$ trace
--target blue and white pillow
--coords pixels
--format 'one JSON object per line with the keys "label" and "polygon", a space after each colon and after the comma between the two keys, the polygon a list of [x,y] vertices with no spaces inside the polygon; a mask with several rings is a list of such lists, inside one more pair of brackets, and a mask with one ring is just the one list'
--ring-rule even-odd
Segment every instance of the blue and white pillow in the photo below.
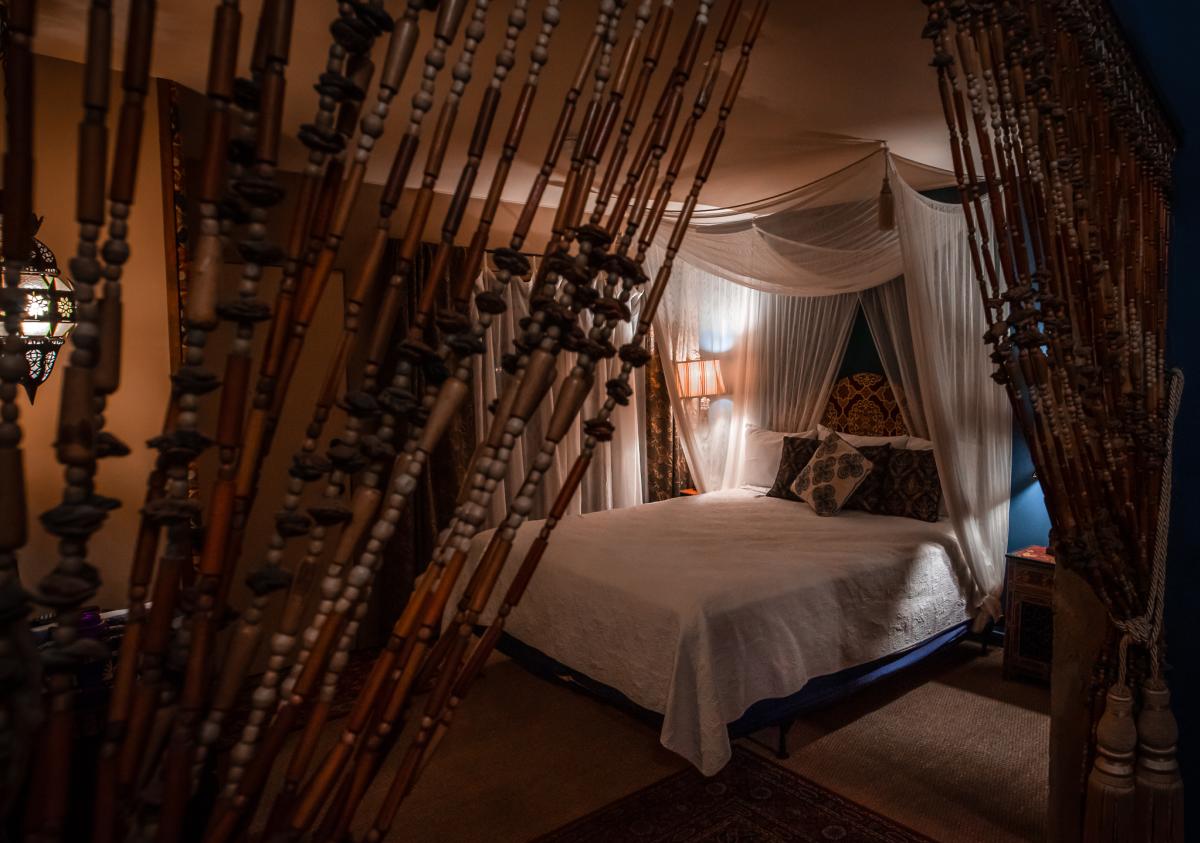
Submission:
{"label": "blue and white pillow", "polygon": [[859,451],[835,433],[831,433],[821,443],[806,466],[798,474],[791,487],[793,494],[808,503],[819,516],[831,516],[837,514],[846,502],[871,471],[874,464]]}

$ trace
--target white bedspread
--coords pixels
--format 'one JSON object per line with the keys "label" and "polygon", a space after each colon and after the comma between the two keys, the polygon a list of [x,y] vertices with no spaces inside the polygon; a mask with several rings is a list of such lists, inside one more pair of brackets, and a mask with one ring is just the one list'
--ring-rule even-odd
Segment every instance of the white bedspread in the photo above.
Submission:
{"label": "white bedspread", "polygon": [[[794,694],[811,679],[889,655],[934,636],[969,617],[965,599],[958,583],[963,558],[948,520],[934,523],[848,511],[831,518],[818,517],[804,504],[761,496],[748,490],[733,490],[569,518],[559,524],[536,576],[507,623],[508,633],[560,662],[617,689],[639,705],[664,715],[660,742],[711,776],[729,760],[731,752],[726,727],[756,701]],[[541,523],[535,521],[522,529],[484,620],[489,620]],[[477,559],[490,534],[478,537],[472,558]]]}

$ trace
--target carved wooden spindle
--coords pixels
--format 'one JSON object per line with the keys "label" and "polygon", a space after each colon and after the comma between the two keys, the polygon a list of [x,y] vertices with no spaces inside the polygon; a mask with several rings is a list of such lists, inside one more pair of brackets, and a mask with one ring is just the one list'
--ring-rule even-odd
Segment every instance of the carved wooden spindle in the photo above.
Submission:
{"label": "carved wooden spindle", "polygon": [[[337,72],[349,51],[335,40],[331,44],[327,69],[323,74],[316,121],[301,128],[301,135],[311,150],[305,184],[317,185],[321,180],[320,166],[331,156],[330,167],[340,158],[358,117],[360,99],[357,92],[366,92],[374,65],[365,53],[351,53],[347,65],[350,75],[344,78]],[[278,577],[260,574],[252,582],[253,597],[239,620],[233,639],[235,643],[228,649],[199,739],[197,763],[202,762],[209,747],[219,739],[223,721],[231,708],[257,650],[262,631],[262,620],[272,590],[261,586],[276,586]],[[282,562],[285,537],[294,534],[296,520],[304,518],[298,512],[306,477],[301,471],[314,453],[332,403],[345,354],[343,350],[334,356],[303,445],[290,477],[282,511],[276,517],[275,533],[267,552],[269,566],[277,567]],[[302,225],[311,230],[323,223],[314,197],[311,219],[302,219],[299,210],[294,221],[284,272],[299,275],[300,257],[305,232],[299,230]],[[295,623],[291,618],[299,609],[287,608],[280,619],[276,636],[295,635]],[[290,293],[281,289],[276,306],[288,308]],[[391,19],[379,14],[380,26],[391,26]],[[347,305],[347,318],[356,311],[352,303]],[[345,99],[339,104],[335,94],[344,92]],[[268,703],[258,707],[262,711],[270,710]],[[339,22],[350,20],[349,15],[343,15]],[[267,674],[274,669],[274,655]],[[351,293],[361,299],[362,291]]]}
{"label": "carved wooden spindle", "polygon": [[[350,789],[352,795],[362,788],[374,765],[378,764],[379,747],[384,743],[386,735],[390,735],[394,729],[394,720],[403,705],[404,696],[408,687],[412,686],[412,670],[410,666],[400,671],[400,676],[393,675],[392,679],[396,685],[382,714],[378,717],[379,725],[377,734],[373,734],[368,742],[364,752],[364,757],[360,758],[354,774],[354,783]],[[649,16],[649,6],[643,6],[636,26],[635,41]],[[586,392],[586,388],[581,390],[582,377],[572,378],[568,389],[581,396]],[[580,237],[584,239],[583,246],[585,250],[595,246],[593,235],[589,233],[581,233]],[[455,581],[451,578],[439,583],[439,592],[444,592]],[[418,662],[413,653],[405,653],[402,662],[406,659],[409,665],[414,665]],[[384,813],[380,817],[380,823],[388,824],[390,820],[386,819],[393,806],[384,809]],[[486,294],[480,297],[480,310],[485,312]],[[575,288],[570,279],[564,287],[570,291]],[[562,406],[570,406],[570,401],[564,401]],[[450,531],[453,535],[456,531],[456,527],[452,526]],[[582,160],[582,156],[577,156],[576,165]],[[582,209],[576,206],[575,215]],[[502,256],[506,259],[511,259],[512,255]],[[504,267],[504,258],[500,263]],[[576,371],[577,377],[581,373]],[[377,826],[377,831],[371,833],[379,833]],[[426,618],[431,616],[427,613]]]}
{"label": "carved wooden spindle", "polygon": [[[133,201],[135,179],[149,82],[150,44],[152,40],[156,3],[142,1],[136,17],[130,18],[124,74],[122,78],[123,98],[117,129],[117,147],[124,152],[115,157],[109,195],[110,203],[108,237],[102,249],[104,284],[98,315],[101,351],[93,380],[95,394],[94,405],[93,451],[96,459],[129,454],[129,447],[104,428],[104,411],[107,399],[120,386],[122,319],[121,283],[122,271],[129,254],[126,219]],[[131,46],[138,43],[147,45],[143,50],[131,52]]]}
{"label": "carved wooden spindle", "polygon": [[[458,365],[442,387],[446,400],[441,412],[431,411],[431,419],[437,423],[436,433],[431,435],[428,427],[415,429],[397,463],[397,469],[392,484],[393,493],[377,529],[389,530],[415,486],[428,452],[421,449],[431,449],[464,393],[470,370]],[[328,757],[306,790],[293,825],[298,828],[306,813],[318,807],[334,784],[349,754],[339,750],[353,745],[357,737],[351,737],[346,745]],[[565,136],[565,126],[596,50],[589,49],[580,63],[580,70],[560,118],[560,126],[551,142],[547,155],[546,169],[552,170]],[[334,602],[334,610],[322,629],[322,638],[314,643],[314,658],[320,656],[320,645],[331,646],[334,634],[328,627],[330,623],[343,623],[345,617],[361,597],[362,589],[344,589]],[[377,557],[373,542],[347,578],[368,582]],[[394,637],[375,669],[378,680],[372,687],[378,692],[382,680],[390,671],[399,651],[399,645]],[[426,593],[424,586],[412,597],[401,625],[411,624]],[[371,699],[357,707],[350,726],[363,723],[372,705],[375,694],[370,694]],[[608,30],[608,7],[602,3],[594,43]],[[518,248],[527,230],[527,223],[519,223],[513,242]],[[526,206],[535,205],[542,194],[536,184]],[[472,327],[473,337],[481,337],[486,329],[486,321]],[[426,411],[430,413],[432,402],[442,400],[437,395],[428,398]],[[511,251],[517,262],[528,266],[517,252]],[[535,65],[545,59],[535,49]],[[427,577],[422,580],[428,584],[433,578]],[[361,567],[361,575],[355,573]]]}
{"label": "carved wooden spindle", "polygon": [[[668,203],[674,183],[689,148],[697,122],[703,117],[715,86],[725,47],[741,7],[741,0],[736,0],[728,6],[690,116],[678,138],[670,167],[657,192],[653,203],[638,203],[615,250],[614,268],[608,271],[610,288],[600,303],[606,306],[605,312],[598,314],[590,338],[595,343],[607,344],[612,331],[611,320],[621,315],[621,302],[614,301],[612,287],[619,275],[629,279],[636,276],[634,271],[644,258],[646,244],[651,242]],[[467,636],[489,598],[508,553],[492,546],[483,555],[494,567],[479,566],[463,593],[459,603],[459,613],[453,622],[466,630],[460,633]],[[651,222],[641,239],[641,246],[633,267],[622,267],[622,261],[643,218],[647,213]],[[657,171],[657,162],[665,152],[670,135],[660,132],[651,151],[650,180]],[[511,511],[502,528],[493,535],[492,545],[507,539],[510,544],[509,521],[519,526],[521,518]],[[592,345],[580,349],[582,367],[589,372],[594,368],[596,355],[602,352]],[[445,635],[439,642],[440,651],[431,656],[430,662],[435,668],[456,640],[454,635]],[[616,398],[627,401],[623,388],[616,386]],[[627,287],[623,294],[627,300],[630,291]]]}
{"label": "carved wooden spindle", "polygon": [[[992,323],[985,339],[992,346],[996,372],[1029,439],[1050,509],[1057,559],[1084,576],[1107,608],[1113,622],[1148,651],[1150,672],[1157,670],[1160,641],[1138,625],[1162,591],[1154,576],[1159,500],[1134,490],[1160,487],[1170,428],[1160,341],[1166,312],[1164,217],[1169,213],[1169,169],[1174,143],[1106,8],[1086,0],[1001,4],[959,4],[932,1],[925,33],[932,41],[945,120],[949,130],[975,270]],[[1106,683],[1100,680],[1090,691],[1098,697]],[[1021,218],[1021,226],[1000,225]]]}
{"label": "carved wooden spindle", "polygon": [[[425,457],[430,453],[451,415],[465,395],[470,375],[466,362],[469,355],[482,350],[482,332],[491,321],[491,314],[481,313],[478,336],[473,343],[456,343],[453,338],[449,341],[458,353],[455,374],[437,395],[427,392],[425,406],[430,415],[430,422],[415,430],[405,453]],[[472,534],[471,520],[481,523],[481,510],[475,508],[488,492],[477,492],[474,497],[459,506],[434,555],[432,565],[451,574],[447,577],[437,575],[439,593],[444,595],[452,585],[462,564],[463,548],[461,534]],[[601,14],[608,19],[598,22],[596,33],[604,36],[594,76],[593,95],[580,125],[579,137],[587,137],[599,114],[599,108],[610,74],[611,56],[617,40],[616,28],[624,3],[601,3]],[[539,358],[540,372],[532,378],[536,385],[512,406],[517,410],[508,416],[512,421],[502,437],[517,436],[551,385],[554,372],[554,356],[560,348],[556,339],[565,326],[563,321],[548,326],[545,335],[546,348]],[[435,621],[431,612],[424,611],[416,635],[417,644],[401,665],[399,679],[379,720],[378,729],[387,730],[403,708],[420,663],[432,638]],[[556,307],[560,320],[568,319],[574,286],[568,281],[556,301],[534,309],[526,339],[532,344],[543,337],[542,324],[547,321],[545,308]],[[551,238],[551,243],[566,243],[578,218],[560,217]],[[558,272],[545,273],[543,288],[552,300]],[[565,257],[561,271],[578,266],[574,271],[581,275],[587,259],[581,256],[573,262]],[[567,181],[574,179],[583,163],[583,154],[575,154],[572,161]],[[424,460],[411,458],[404,467],[414,479]],[[484,296],[484,309],[504,303],[502,296]],[[525,233],[519,230],[514,236],[511,249],[517,249]],[[434,597],[434,603],[444,603],[444,597]]]}
{"label": "carved wooden spindle", "polygon": [[[619,318],[633,284],[640,282],[638,267],[642,261],[671,195],[671,189],[691,143],[695,125],[704,115],[717,79],[717,68],[741,6],[737,1],[728,7],[720,30],[690,117],[678,139],[670,167],[651,206],[636,206],[607,268],[609,279],[608,297],[597,303],[605,306],[596,317],[589,340],[607,346],[615,318]],[[481,566],[464,591],[453,626],[439,643],[450,655],[442,679],[428,702],[421,728],[410,747],[409,756],[402,768],[414,778],[437,737],[435,726],[445,715],[447,723],[454,713],[443,714],[444,708],[451,704],[451,679],[444,674],[455,675],[478,617],[489,600],[507,553],[494,547],[506,538],[510,547],[512,536],[503,536],[510,526],[519,522],[511,512],[481,558],[494,562],[494,567],[483,574]],[[535,544],[543,550],[554,524],[563,513],[577,487],[568,483],[556,501],[547,523]],[[634,342],[620,349],[627,374],[635,365],[644,365],[646,353]],[[608,383],[609,397],[605,405],[610,411],[614,403],[627,403],[629,388],[619,377]],[[640,237],[637,256],[630,264],[625,257],[635,234],[647,212],[651,222]],[[568,477],[578,483],[591,459],[591,450],[586,448]],[[516,578],[527,583],[540,551],[532,552]],[[580,366],[592,368],[597,351],[585,345],[580,354]],[[613,285],[619,275],[625,283],[620,301],[611,300]],[[660,139],[652,153],[652,158],[661,157],[666,144]]]}
{"label": "carved wooden spindle", "polygon": [[[327,239],[311,278],[305,284],[292,321],[291,335],[285,348],[279,381],[285,388],[294,370],[308,325],[312,318],[342,238],[351,208],[363,179],[367,159],[375,138],[382,132],[382,115],[372,115],[363,120],[363,131],[355,161],[339,199]],[[250,760],[258,730],[247,729],[233,752],[224,789],[224,803],[209,831],[208,840],[226,840],[254,805],[281,745],[289,720],[285,705],[268,731],[264,752]],[[434,46],[427,55],[421,90],[414,98],[414,108],[408,136],[417,139],[423,117],[433,103],[433,83],[444,61],[445,50],[455,36],[465,10],[465,2],[453,2],[442,5],[435,30]],[[265,413],[259,413],[257,429],[253,412],[250,423],[255,440],[254,453],[260,453],[265,443],[266,433],[273,425]],[[239,494],[251,495],[256,468],[239,476]],[[352,460],[353,454],[342,455],[333,450],[331,457],[335,464]],[[381,84],[381,102],[386,112],[386,103],[382,99],[383,86],[388,82],[386,69]],[[278,405],[283,395],[277,384],[274,396]],[[281,577],[275,577],[277,588],[286,584]],[[263,568],[264,573],[277,572],[278,568]]]}
{"label": "carved wooden spindle", "polygon": [[[421,772],[423,762],[450,727],[455,712],[499,640],[507,617],[516,606],[536,571],[555,527],[564,514],[594,456],[598,443],[612,439],[613,427],[610,417],[622,395],[628,396],[628,381],[634,369],[648,362],[650,354],[644,345],[672,270],[673,261],[684,236],[700,192],[710,173],[723,139],[727,120],[735,102],[768,7],[768,0],[758,0],[743,40],[740,57],[721,104],[718,120],[711,133],[705,153],[684,203],[650,293],[642,304],[637,330],[631,342],[619,349],[623,367],[615,380],[626,388],[610,387],[608,398],[597,415],[586,422],[583,449],[563,483],[547,518],[508,588],[495,617],[460,671],[446,670],[439,690],[443,696],[438,700],[436,690],[426,711],[416,744],[423,738],[428,745],[410,759],[413,778]],[[641,263],[653,235],[648,229],[640,239],[636,263]],[[463,653],[471,630],[468,623],[456,630],[462,641],[456,648]],[[723,25],[717,48],[722,49],[731,28]],[[684,133],[677,149],[685,149],[690,142],[690,134]],[[707,81],[697,99],[698,104],[707,102]],[[481,611],[488,601],[484,596],[474,603]],[[660,194],[658,202],[670,200]],[[454,675],[453,682],[445,678],[447,674]],[[628,247],[628,235],[622,241]]]}
{"label": "carved wooden spindle", "polygon": [[[70,268],[76,277],[77,326],[65,372],[56,448],[59,461],[66,467],[63,502],[40,516],[45,529],[59,537],[60,562],[38,585],[37,600],[55,608],[58,620],[49,650],[44,651],[47,672],[49,723],[42,737],[47,750],[38,757],[34,772],[36,807],[27,814],[27,829],[31,839],[58,839],[67,809],[67,776],[71,755],[75,670],[79,664],[108,658],[108,650],[96,640],[78,636],[79,610],[99,587],[99,571],[87,561],[87,540],[119,502],[94,493],[96,413],[119,380],[120,304],[119,278],[128,253],[126,222],[132,202],[145,95],[147,91],[155,6],[150,0],[142,0],[130,6],[118,142],[128,145],[127,153],[116,157],[109,194],[108,235],[102,253],[104,264],[97,260],[97,244],[104,220],[104,151],[111,42],[111,11],[103,6],[89,12],[89,48],[84,90],[85,117],[80,131],[87,144],[80,154],[100,156],[81,164],[79,179],[79,244]],[[95,287],[106,277],[109,298],[105,306],[96,305]]]}
{"label": "carved wooden spindle", "polygon": [[212,654],[222,610],[221,583],[237,560],[229,552],[228,538],[232,520],[239,446],[251,366],[254,325],[271,317],[268,305],[257,297],[263,266],[280,260],[280,248],[265,242],[269,210],[284,197],[275,174],[294,9],[292,0],[274,0],[265,6],[258,26],[262,54],[251,83],[256,90],[257,109],[247,104],[243,109],[243,123],[254,131],[230,146],[242,169],[231,185],[234,195],[248,206],[246,234],[237,244],[243,263],[236,299],[219,302],[217,316],[238,326],[223,378],[216,442],[220,452],[220,466],[209,506],[209,519],[192,598],[184,682],[173,724],[164,773],[164,800],[159,819],[158,838],[164,841],[178,839],[182,832],[186,806],[192,790],[197,732],[209,692]]}
{"label": "carved wooden spindle", "polygon": [[[191,531],[199,509],[189,497],[189,464],[212,442],[197,430],[198,399],[218,387],[218,378],[203,366],[208,333],[217,325],[217,302],[223,242],[218,204],[225,195],[226,152],[233,116],[236,64],[242,16],[235,0],[224,0],[217,6],[208,77],[208,109],[205,150],[198,200],[201,219],[192,263],[186,318],[184,364],[173,376],[172,409],[167,414],[163,433],[149,443],[159,451],[163,488],[161,496],[156,493],[157,477],[150,478],[142,529],[148,540],[139,542],[139,554],[158,544],[147,537],[166,529],[166,543],[156,567],[138,561],[139,568],[156,568],[151,603],[139,641],[137,681],[126,710],[110,712],[108,742],[116,743],[118,797],[129,795],[144,765],[147,741],[162,694],[162,684],[182,572],[192,565]],[[97,836],[114,834],[110,824],[97,828]],[[119,822],[112,808],[105,810]]]}
{"label": "carved wooden spindle", "polygon": [[17,393],[25,368],[25,344],[18,331],[26,299],[18,287],[21,270],[32,255],[34,150],[33,123],[34,72],[32,46],[36,5],[32,0],[18,0],[7,5],[5,72],[5,131],[3,215],[3,246],[4,272],[0,300],[4,313],[4,335],[0,340],[0,558],[0,596],[5,610],[0,615],[0,664],[14,679],[0,701],[0,810],[12,807],[22,796],[35,735],[43,720],[40,658],[34,650],[28,628],[29,601],[19,577],[17,553],[26,542],[27,516],[26,492]]}
{"label": "carved wooden spindle", "polygon": [[[406,274],[413,260],[432,205],[433,194],[456,120],[462,95],[471,79],[475,53],[484,34],[489,3],[485,0],[476,0],[473,14],[465,29],[463,50],[453,69],[453,83],[441,107],[423,171],[422,180],[401,246],[399,261],[387,293],[387,297],[397,297],[395,279]],[[308,767],[335,693],[338,679],[357,631],[357,618],[352,618],[348,623],[323,679],[316,705],[288,767],[283,786],[272,810],[266,833],[271,833],[289,811],[291,802]],[[516,40],[525,23],[526,2],[519,2],[510,15],[505,47],[501,52],[473,136],[476,144],[485,144],[499,94],[499,87],[512,63]],[[364,456],[374,464],[395,458],[391,442],[397,423],[396,413],[384,405],[379,427],[374,435],[364,441]],[[353,414],[360,407],[362,417],[379,414],[380,406],[365,383],[363,391],[347,393],[345,402]],[[315,574],[322,544],[314,538],[304,564]],[[428,277],[426,289],[436,290],[444,269],[438,272],[435,267]],[[365,473],[376,487],[381,466],[372,464]],[[385,314],[376,321],[376,332],[390,329],[390,318]],[[382,224],[376,247],[380,256],[386,242],[386,229]],[[412,125],[418,129],[424,114],[416,108]],[[407,165],[403,174],[396,177],[398,190],[407,174]],[[424,293],[422,299],[429,299],[428,309],[432,309],[433,293]],[[425,105],[423,98],[415,104]]]}
{"label": "carved wooden spindle", "polygon": [[[607,122],[615,121],[617,110],[611,106],[619,103],[628,80],[629,70],[636,51],[628,48],[621,63],[622,69],[615,82],[616,93],[609,100]],[[454,636],[442,636],[428,658],[419,684],[424,685],[429,675],[436,671],[446,657],[454,643]],[[459,604],[460,615],[465,612],[481,579],[491,576],[488,569],[481,566],[475,572],[464,591]],[[635,45],[640,42],[642,32],[651,14],[650,3],[644,3],[638,8],[631,44]],[[655,51],[660,49],[664,33],[652,33],[647,49],[649,60],[643,64],[653,67],[657,62]],[[577,196],[567,201],[573,203],[577,212],[582,212],[582,198],[590,184],[590,177],[576,183]],[[627,115],[619,144],[626,143],[634,125]],[[593,147],[584,159],[584,167],[594,167],[598,151]],[[635,90],[635,95],[629,106],[631,114],[640,110],[640,94]],[[486,554],[489,559],[496,560],[500,554],[494,550]],[[616,180],[605,177],[606,186],[610,189]],[[607,197],[597,198],[597,207],[602,207]],[[731,23],[736,17],[736,11],[727,15]],[[611,300],[613,293],[611,289],[606,292],[606,298]],[[600,214],[594,210],[592,215],[594,223]],[[637,89],[644,92],[646,85],[641,83]],[[598,148],[603,148],[606,138],[600,141]],[[664,16],[658,15],[658,23],[662,23]],[[450,533],[458,526],[452,523]],[[583,348],[575,348],[571,350],[583,352]],[[597,323],[602,327],[604,317]],[[516,365],[519,372],[520,364],[519,358]],[[618,157],[622,153],[619,148],[616,153]],[[594,346],[591,353],[597,353]]]}
{"label": "carved wooden spindle", "polygon": [[651,81],[659,63],[674,12],[672,0],[665,0],[660,4],[647,40],[647,45],[633,90],[628,99],[615,146],[596,195],[589,221],[593,225],[600,225],[609,202],[612,198],[626,158],[634,130]]}
{"label": "carved wooden spindle", "polygon": [[707,25],[707,14],[702,18],[698,14],[693,19],[674,66],[664,85],[653,114],[652,120],[641,140],[625,179],[616,197],[612,202],[612,212],[606,228],[610,231],[618,231],[625,213],[631,208],[635,192],[643,180],[644,170],[649,159],[656,137],[665,123],[674,122],[673,114],[679,107],[684,86],[690,78]]}
{"label": "carved wooden spindle", "polygon": [[[418,15],[424,4],[420,0],[408,0],[404,15],[395,22],[379,82],[375,108],[362,119],[359,138],[347,176],[339,188],[328,230],[311,271],[300,287],[290,316],[286,339],[279,342],[279,358],[270,362],[270,377],[260,378],[253,407],[247,421],[244,455],[238,473],[238,495],[248,518],[262,461],[268,451],[276,420],[281,410],[311,322],[315,315],[336,259],[373,150],[384,129],[390,106],[403,81],[415,50],[418,31]],[[462,12],[462,0],[443,5],[438,25],[449,16],[456,25],[449,32],[452,36]],[[343,30],[334,34],[351,43],[358,35],[352,31]]]}

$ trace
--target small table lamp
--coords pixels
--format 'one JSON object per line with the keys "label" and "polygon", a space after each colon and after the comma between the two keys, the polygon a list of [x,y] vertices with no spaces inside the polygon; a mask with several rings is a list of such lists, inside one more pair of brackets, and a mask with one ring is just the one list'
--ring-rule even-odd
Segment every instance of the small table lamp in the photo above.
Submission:
{"label": "small table lamp", "polygon": [[711,397],[729,393],[722,376],[720,361],[716,359],[680,361],[676,363],[676,374],[681,398],[699,398],[699,407],[702,420],[707,418]]}

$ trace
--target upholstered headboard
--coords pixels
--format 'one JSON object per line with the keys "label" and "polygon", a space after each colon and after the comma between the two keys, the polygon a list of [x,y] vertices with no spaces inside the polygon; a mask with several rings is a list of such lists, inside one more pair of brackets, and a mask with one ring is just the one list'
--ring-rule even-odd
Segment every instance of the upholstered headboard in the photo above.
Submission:
{"label": "upholstered headboard", "polygon": [[843,377],[835,383],[821,421],[823,425],[833,430],[856,435],[877,436],[891,436],[904,435],[908,433],[900,413],[898,402],[888,381],[877,373],[860,372]]}

